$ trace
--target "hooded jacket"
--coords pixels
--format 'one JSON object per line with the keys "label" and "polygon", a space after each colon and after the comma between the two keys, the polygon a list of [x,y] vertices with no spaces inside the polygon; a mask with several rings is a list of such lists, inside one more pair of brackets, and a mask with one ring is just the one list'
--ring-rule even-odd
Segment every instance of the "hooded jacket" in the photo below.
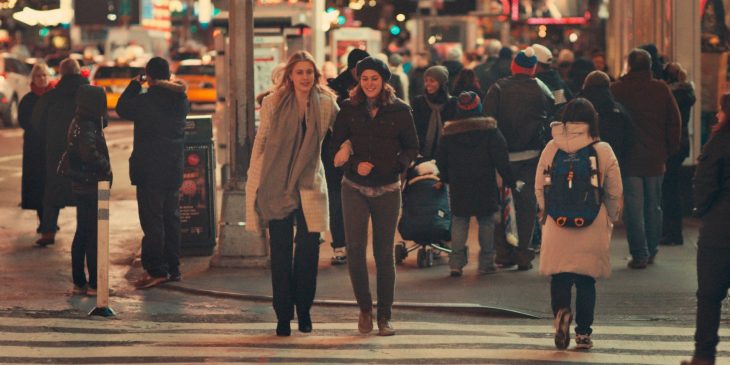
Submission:
{"label": "hooded jacket", "polygon": [[[552,218],[546,215],[544,219],[540,257],[540,274],[547,275],[562,273],[574,273],[597,278],[610,276],[611,270],[609,247],[614,222],[620,218],[623,193],[621,175],[617,160],[610,146],[604,142],[599,142],[594,145],[598,158],[599,182],[603,189],[603,202],[598,215],[591,225],[583,228],[566,228],[558,226]],[[558,149],[571,154],[595,141],[588,133],[588,124],[580,122],[555,122],[551,124],[553,140],[548,143],[540,156],[535,179],[535,192],[540,210],[544,212],[545,202],[544,192],[545,178],[544,172],[551,164]]]}
{"label": "hooded jacket", "polygon": [[610,89],[616,100],[624,106],[631,117],[634,127],[634,142],[622,170],[623,176],[642,176],[647,177],[663,175],[665,169],[665,164],[667,157],[679,151],[681,128],[680,114],[677,104],[668,87],[664,82],[653,79],[649,70],[630,72],[619,80],[611,85]]}
{"label": "hooded jacket", "polygon": [[497,121],[492,118],[482,117],[474,117],[460,120],[448,121],[444,127],[442,143],[436,160],[440,173],[441,180],[449,185],[450,199],[452,214],[462,217],[491,215],[498,210],[498,190],[496,182],[496,170],[501,175],[508,186],[514,186],[514,179],[509,163],[506,141],[497,127]]}
{"label": "hooded jacket", "polygon": [[136,80],[132,80],[119,99],[116,110],[120,117],[134,121],[134,135],[133,150],[130,160],[130,177],[132,184],[150,189],[176,190],[181,186],[183,177],[183,152],[185,119],[189,110],[189,104],[185,93],[187,88],[181,83],[159,80],[153,82],[146,93],[141,93],[142,87]]}
{"label": "hooded jacket", "polygon": [[688,82],[678,82],[668,84],[678,106],[681,118],[681,130],[680,147],[676,157],[683,159],[689,156],[690,147],[688,125],[690,118],[691,109],[696,101],[694,86]]}

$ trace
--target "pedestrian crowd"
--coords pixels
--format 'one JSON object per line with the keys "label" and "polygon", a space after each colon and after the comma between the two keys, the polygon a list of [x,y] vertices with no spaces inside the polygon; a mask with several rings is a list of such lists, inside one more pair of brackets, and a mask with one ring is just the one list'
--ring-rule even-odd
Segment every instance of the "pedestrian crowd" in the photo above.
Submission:
{"label": "pedestrian crowd", "polygon": [[[406,219],[401,209],[415,183],[428,178],[430,191],[441,192],[449,204],[435,216],[408,217],[428,226],[434,219],[450,217],[450,240],[440,243],[449,253],[449,276],[462,277],[469,258],[466,242],[472,216],[478,221],[478,275],[495,274],[500,267],[529,271],[538,252],[540,273],[549,277],[556,347],[566,349],[571,341],[570,325],[575,318],[575,348],[591,349],[597,279],[610,277],[609,246],[614,225],[622,219],[626,227],[631,269],[646,269],[656,261],[660,245],[682,245],[679,169],[689,154],[688,123],[696,95],[683,67],[675,62],[665,62],[652,44],[630,51],[625,74],[616,79],[609,73],[601,50],[579,58],[566,49],[556,53],[539,43],[519,50],[490,41],[485,48],[487,58],[482,62],[455,47],[446,52],[442,64],[433,63],[429,53],[372,55],[358,48],[349,52],[345,70],[328,80],[308,51],[297,51],[272,75],[273,87],[256,99],[262,107],[246,184],[246,230],[268,233],[277,336],[289,336],[295,314],[301,333],[314,330],[310,314],[315,295],[322,232],[331,231],[334,265],[346,264],[359,310],[358,332],[389,336],[397,333],[391,319],[396,279],[394,243],[400,220]],[[50,85],[47,67],[38,64],[32,71],[32,92],[21,101],[19,119],[25,131],[22,207],[38,211],[38,246],[54,244],[60,208],[77,206],[77,229],[72,248],[74,294],[96,295],[96,183],[113,179],[103,131],[108,122],[104,89],[88,85],[75,60],[61,63],[59,83]],[[130,161],[130,178],[136,189],[142,232],[142,263],[146,273],[135,285],[144,289],[181,278],[179,190],[182,182],[184,122],[189,108],[184,85],[172,79],[167,61],[154,57],[121,95],[116,110],[120,117],[134,121],[134,147]],[[696,348],[691,364],[713,364],[716,352],[721,303],[730,286],[730,243],[726,221],[730,213],[730,96],[722,95],[712,136],[698,159],[693,194],[696,213],[703,221],[699,239]],[[366,259],[369,236],[376,268],[376,312]],[[576,286],[575,312],[571,309],[571,287]]]}

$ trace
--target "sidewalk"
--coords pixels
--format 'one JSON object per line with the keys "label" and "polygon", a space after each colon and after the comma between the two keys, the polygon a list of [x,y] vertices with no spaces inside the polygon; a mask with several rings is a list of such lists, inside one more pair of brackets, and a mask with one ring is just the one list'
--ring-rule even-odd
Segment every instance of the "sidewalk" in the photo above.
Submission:
{"label": "sidewalk", "polygon": [[[533,317],[550,318],[549,278],[539,275],[539,256],[534,260],[535,268],[529,271],[504,270],[493,275],[479,276],[476,271],[478,244],[476,240],[476,224],[472,223],[468,244],[471,248],[469,264],[460,278],[449,277],[448,258],[444,253],[430,268],[418,268],[416,264],[416,252],[411,252],[403,264],[397,265],[395,308],[420,308],[451,311],[466,311],[498,316]],[[644,270],[633,270],[626,268],[628,249],[624,229],[615,229],[611,251],[613,274],[610,279],[597,281],[597,315],[622,319],[651,320],[691,319],[694,314],[696,282],[695,264],[696,250],[695,246],[699,221],[685,220],[685,246],[661,246],[655,264]],[[228,269],[208,267],[209,258],[192,257],[183,259],[184,281],[166,284],[162,287],[195,294],[263,301],[271,301],[271,278],[269,269]],[[334,266],[330,264],[332,249],[328,244],[321,244],[316,302],[320,305],[355,305],[346,265]],[[375,295],[374,264],[369,253],[372,291]],[[655,313],[638,316],[630,313]]]}

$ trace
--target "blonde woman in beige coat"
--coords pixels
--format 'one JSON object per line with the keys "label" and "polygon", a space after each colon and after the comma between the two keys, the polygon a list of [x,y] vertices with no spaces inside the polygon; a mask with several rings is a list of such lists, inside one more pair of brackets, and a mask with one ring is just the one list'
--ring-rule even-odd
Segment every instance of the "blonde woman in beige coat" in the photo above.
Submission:
{"label": "blonde woman in beige coat", "polygon": [[[559,349],[567,348],[570,341],[570,324],[572,319],[571,304],[571,291],[574,283],[576,287],[576,349],[589,349],[593,345],[591,337],[595,303],[595,279],[609,277],[611,272],[609,246],[614,223],[619,219],[622,205],[622,183],[618,162],[609,144],[599,141],[597,114],[589,100],[578,98],[569,103],[566,107],[562,122],[551,123],[553,140],[545,147],[539,160],[535,182],[535,190],[543,223],[542,247],[540,257],[540,274],[551,276],[551,302],[556,326],[555,343]],[[603,190],[603,201],[597,216],[590,226],[579,228],[561,227],[552,218],[544,213],[545,201],[544,191],[546,174],[558,149],[568,153],[573,153],[594,142],[598,163],[598,173],[599,183]]]}
{"label": "blonde woman in beige coat", "polygon": [[276,331],[277,336],[287,336],[291,334],[290,324],[296,308],[299,332],[312,332],[310,312],[316,290],[316,282],[318,267],[320,233],[326,231],[328,226],[328,196],[323,164],[320,157],[323,138],[334,122],[338,109],[334,93],[322,83],[322,77],[311,54],[300,50],[291,56],[284,69],[283,76],[270,95],[263,99],[261,113],[261,123],[254,142],[246,187],[246,229],[256,233],[268,227],[271,258],[273,304],[278,320]]}

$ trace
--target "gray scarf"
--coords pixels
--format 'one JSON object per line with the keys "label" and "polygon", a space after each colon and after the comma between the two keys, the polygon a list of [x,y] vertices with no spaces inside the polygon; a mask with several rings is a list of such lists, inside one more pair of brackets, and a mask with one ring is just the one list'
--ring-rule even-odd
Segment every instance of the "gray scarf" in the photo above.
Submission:
{"label": "gray scarf", "polygon": [[296,98],[294,93],[289,93],[280,99],[270,122],[271,126],[263,155],[262,175],[257,194],[256,204],[261,218],[266,222],[275,219],[283,219],[300,206],[299,188],[312,188],[315,174],[321,151],[321,142],[319,132],[319,113],[320,109],[319,94],[316,90],[311,90],[305,117],[306,123],[306,133],[299,118]]}
{"label": "gray scarf", "polygon": [[431,110],[431,114],[429,120],[424,144],[423,155],[428,158],[435,156],[438,146],[440,134],[443,127],[443,122],[441,118],[441,112],[445,106],[445,104],[435,104],[430,102],[427,97],[424,99]]}

